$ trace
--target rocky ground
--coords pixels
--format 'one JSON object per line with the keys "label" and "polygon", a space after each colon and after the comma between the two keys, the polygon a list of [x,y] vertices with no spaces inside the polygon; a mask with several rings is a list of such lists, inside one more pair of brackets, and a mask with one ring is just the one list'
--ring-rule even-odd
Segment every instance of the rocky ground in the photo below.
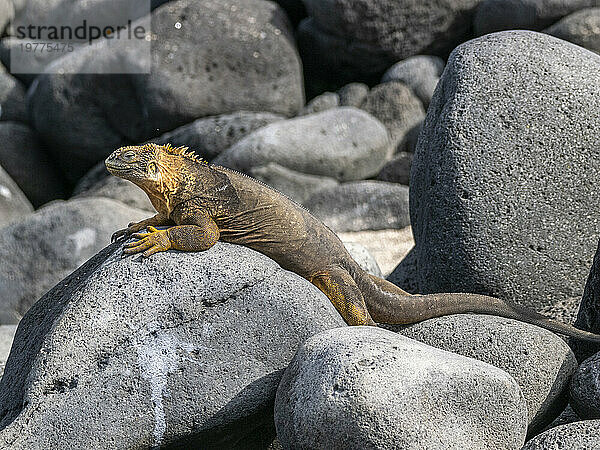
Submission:
{"label": "rocky ground", "polygon": [[188,146],[207,161],[245,172],[299,202],[337,233],[360,266],[412,293],[471,292],[497,296],[600,334],[600,185],[597,181],[600,168],[600,1],[497,0],[152,0],[151,74],[82,74],[116,61],[135,65],[138,56],[97,43],[50,62],[46,54],[35,60],[40,73],[11,72],[11,55],[20,45],[13,23],[76,14],[95,16],[115,0],[0,0],[0,369],[0,448],[31,449],[129,448],[326,449],[593,449],[600,441],[600,347],[571,340],[514,320],[482,315],[453,315],[406,326],[348,327],[326,297],[309,282],[250,249],[220,242],[205,253],[164,252],[145,260],[121,256],[121,243],[110,244],[111,233],[154,212],[142,190],[105,172],[102,160],[118,146],[148,142]]}

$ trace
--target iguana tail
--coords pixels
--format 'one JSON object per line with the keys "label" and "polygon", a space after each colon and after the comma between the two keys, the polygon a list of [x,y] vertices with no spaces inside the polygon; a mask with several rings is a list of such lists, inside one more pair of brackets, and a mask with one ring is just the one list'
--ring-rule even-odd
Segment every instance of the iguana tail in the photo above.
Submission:
{"label": "iguana tail", "polygon": [[523,307],[493,297],[475,294],[447,293],[424,295],[411,295],[386,280],[368,274],[368,280],[356,280],[364,296],[367,307],[374,320],[379,323],[394,324],[410,324],[433,318],[454,314],[471,313],[486,314],[509,318],[532,324],[548,330],[582,340],[600,343],[600,335],[591,333],[552,319]]}

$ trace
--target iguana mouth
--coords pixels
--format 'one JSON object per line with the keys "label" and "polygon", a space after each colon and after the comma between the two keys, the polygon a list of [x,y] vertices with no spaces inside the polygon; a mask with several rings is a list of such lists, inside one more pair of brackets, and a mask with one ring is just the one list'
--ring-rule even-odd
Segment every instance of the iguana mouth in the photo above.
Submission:
{"label": "iguana mouth", "polygon": [[124,173],[129,172],[133,170],[133,167],[126,166],[122,166],[110,163],[106,163],[105,165],[109,171],[119,171],[117,172]]}

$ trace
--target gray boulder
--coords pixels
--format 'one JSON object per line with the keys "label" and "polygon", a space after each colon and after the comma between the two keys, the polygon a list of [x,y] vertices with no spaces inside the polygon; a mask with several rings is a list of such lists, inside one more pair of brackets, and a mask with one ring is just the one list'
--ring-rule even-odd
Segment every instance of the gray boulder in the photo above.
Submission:
{"label": "gray boulder", "polygon": [[[20,81],[7,72],[5,68],[0,63],[0,121],[16,121],[27,122],[28,118],[26,110],[25,99],[25,88]],[[0,18],[2,15],[0,5]]]}
{"label": "gray boulder", "polygon": [[31,204],[15,182],[10,177],[0,165],[0,228],[1,228],[12,222],[16,221],[32,212],[33,208]]}
{"label": "gray boulder", "polygon": [[463,314],[431,319],[405,328],[399,332],[408,337],[438,348],[482,361],[504,370],[514,378],[521,388],[527,404],[529,422],[528,431],[530,435],[539,431],[561,413],[568,401],[568,391],[570,378],[577,368],[577,362],[573,353],[561,338],[547,330],[528,324],[495,316]]}
{"label": "gray boulder", "polygon": [[378,277],[382,277],[382,273],[380,268],[377,262],[374,258],[364,246],[359,243],[353,242],[343,242],[346,249],[353,259],[358,263],[360,267],[368,273],[374,275]]}
{"label": "gray boulder", "polygon": [[344,107],[274,123],[260,129],[241,140],[219,155],[213,162],[217,164],[249,173],[251,168],[265,165],[272,162],[296,171],[308,174],[332,177],[342,181],[362,179],[377,174],[385,162],[390,146],[390,142],[387,130],[379,121],[366,112],[353,108]]}
{"label": "gray boulder", "polygon": [[339,185],[339,182],[333,178],[324,176],[310,175],[294,171],[274,163],[270,163],[265,166],[254,167],[250,169],[250,175],[282,193],[298,203],[304,203],[311,195],[324,189],[332,188]]}
{"label": "gray boulder", "polygon": [[457,45],[470,37],[472,20],[475,9],[480,0],[375,0],[304,0],[310,17],[301,23],[298,32],[299,47],[310,76],[313,70],[318,71],[318,75],[332,81],[338,78],[338,83],[350,82],[375,75],[379,77],[393,63],[418,54],[446,54]]}
{"label": "gray boulder", "polygon": [[152,9],[169,0],[90,0],[82,2],[72,2],[68,0],[13,0],[16,10],[15,25],[30,24],[36,25],[73,26],[80,25],[84,18],[88,25],[105,26],[109,24],[116,25],[113,19],[125,17],[128,19],[135,20],[146,14]]}
{"label": "gray boulder", "polygon": [[33,205],[37,207],[57,198],[65,198],[67,191],[66,182],[56,166],[55,161],[38,139],[35,132],[26,124],[15,122],[0,122],[0,163],[19,186]]}
{"label": "gray boulder", "polygon": [[51,287],[72,271],[83,263],[108,243],[113,232],[126,226],[130,221],[136,221],[149,217],[148,212],[133,209],[119,202],[104,198],[74,199],[67,202],[59,201],[51,203],[23,219],[3,228],[0,238],[0,299],[0,324],[16,323],[35,301]]}
{"label": "gray boulder", "polygon": [[14,15],[14,8],[12,0],[0,0],[0,36],[3,34],[4,30],[9,22],[10,22]]}
{"label": "gray boulder", "polygon": [[440,57],[427,55],[416,55],[408,58],[395,64],[386,71],[382,78],[381,82],[399,81],[411,88],[427,109],[440,77],[443,71],[445,63]]}
{"label": "gray boulder", "polygon": [[407,227],[402,229],[371,230],[354,232],[340,232],[336,233],[343,242],[353,242],[358,243],[365,247],[377,262],[384,276],[388,276],[397,265],[406,255],[414,245],[414,241],[412,235],[411,227]]}
{"label": "gray boulder", "polygon": [[371,114],[386,126],[390,134],[394,151],[402,150],[406,146],[405,141],[410,131],[417,126],[424,120],[425,114],[422,103],[415,95],[409,87],[402,83],[397,81],[392,81],[373,87],[369,92],[361,108]]}
{"label": "gray boulder", "polygon": [[302,110],[299,115],[303,115],[312,114],[324,111],[330,109],[335,108],[340,106],[340,98],[338,94],[330,92],[326,92],[312,99]]}
{"label": "gray boulder", "polygon": [[159,137],[151,139],[152,142],[163,144],[169,143],[175,146],[184,146],[188,147],[201,157],[209,161],[247,135],[256,130],[271,123],[284,119],[285,117],[277,114],[256,112],[239,111],[235,113],[203,118],[164,134]]}
{"label": "gray boulder", "polygon": [[[300,62],[285,13],[274,3],[257,0],[207,0],[202,2],[180,0],[166,3],[152,12],[152,31],[155,36],[149,62],[126,42],[106,41],[74,52],[53,62],[52,72],[40,75],[30,91],[30,114],[36,129],[49,144],[66,175],[74,182],[97,162],[123,143],[142,142],[199,118],[243,110],[272,112],[290,116],[298,112],[304,103]],[[142,70],[145,63],[151,63],[151,74],[88,74],[96,70]]]}
{"label": "gray boulder", "polygon": [[337,92],[339,98],[340,106],[349,106],[353,107],[360,108],[364,102],[369,92],[369,88],[366,84],[362,83],[355,83],[350,83],[340,88]]}
{"label": "gray boulder", "polygon": [[577,317],[578,311],[581,301],[581,297],[569,297],[567,298],[561,299],[552,304],[540,309],[539,312],[547,316],[551,317],[564,323],[574,323]]}
{"label": "gray boulder", "polygon": [[571,404],[578,416],[584,419],[600,419],[600,352],[582,362],[573,376],[571,384]]}
{"label": "gray boulder", "polygon": [[418,143],[411,171],[410,198],[411,222],[414,232],[419,292],[472,292],[492,295],[536,309],[579,295],[588,273],[600,223],[600,185],[596,182],[600,164],[600,136],[594,130],[600,126],[600,117],[595,112],[600,109],[600,57],[582,48],[544,34],[525,31],[508,31],[485,36],[459,46],[451,56],[430,107]]}
{"label": "gray boulder", "polygon": [[183,448],[248,448],[243,445],[273,428],[273,404],[279,380],[299,345],[309,337],[325,329],[343,326],[343,321],[329,301],[317,288],[298,276],[282,269],[270,259],[245,247],[219,243],[206,252],[192,253],[171,251],[154,255],[147,259],[121,256],[121,244],[115,243],[103,250],[57,285],[36,303],[20,323],[0,386],[0,446],[16,449],[47,448],[146,448],[164,446]]}
{"label": "gray boulder", "polygon": [[362,449],[367,448],[429,449],[519,449],[524,442],[527,423],[527,410],[521,391],[512,377],[505,372],[485,363],[437,349],[388,331],[372,327],[347,327],[322,332],[306,341],[299,349],[285,372],[278,388],[275,403],[275,420],[278,438],[284,448]]}
{"label": "gray boulder", "polygon": [[477,9],[474,19],[474,26],[475,34],[479,36],[497,31],[513,29],[541,30],[574,11],[593,6],[599,6],[600,2],[596,0],[570,0],[566,1],[548,0],[483,0]]}
{"label": "gray boulder", "polygon": [[358,182],[343,183],[337,186],[321,190],[313,194],[304,204],[314,215],[335,231],[355,231],[393,229],[399,229],[410,225],[409,208],[409,191],[407,187],[398,184],[379,181],[360,181]]}
{"label": "gray boulder", "polygon": [[402,184],[408,186],[410,183],[410,176],[413,154],[408,152],[401,152],[393,156],[395,157],[386,163],[377,176],[377,180]]}
{"label": "gray boulder", "polygon": [[598,448],[598,443],[600,439],[600,420],[587,420],[561,425],[550,429],[528,441],[522,450],[582,450],[586,449],[593,450]]}
{"label": "gray boulder", "polygon": [[[30,73],[17,73],[13,71],[12,76],[28,87],[32,84],[36,77],[45,70],[45,69],[57,56],[57,52],[38,52],[34,53],[26,54],[26,63]],[[39,45],[40,41],[16,38],[16,37],[7,36],[0,40],[0,60],[5,67],[10,68],[11,64],[11,52],[21,52],[21,44]]]}
{"label": "gray boulder", "polygon": [[126,180],[112,176],[108,176],[103,178],[89,188],[78,193],[74,198],[81,197],[103,197],[115,200],[134,208],[150,212],[155,215],[156,212],[148,197],[144,191],[134,184]]}
{"label": "gray boulder", "polygon": [[2,325],[0,328],[0,378],[3,374],[5,365],[8,358],[14,337],[17,327],[16,325]]}
{"label": "gray boulder", "polygon": [[583,47],[593,52],[600,53],[600,8],[586,8],[569,15],[542,31],[545,33],[570,42]]}

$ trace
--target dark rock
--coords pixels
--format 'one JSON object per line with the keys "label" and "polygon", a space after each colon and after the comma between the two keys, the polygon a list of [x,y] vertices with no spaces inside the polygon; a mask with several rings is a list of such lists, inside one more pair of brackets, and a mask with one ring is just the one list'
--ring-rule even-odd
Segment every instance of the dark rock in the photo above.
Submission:
{"label": "dark rock", "polygon": [[275,420],[278,438],[284,448],[363,449],[367,448],[428,449],[519,449],[524,442],[527,423],[527,409],[521,392],[515,380],[502,370],[476,360],[440,350],[376,327],[347,327],[322,332],[303,343],[285,372],[278,388],[275,403]]}
{"label": "dark rock", "polygon": [[600,352],[582,362],[573,377],[571,385],[571,404],[577,415],[583,419],[600,419]]}
{"label": "dark rock", "polygon": [[340,106],[349,106],[353,107],[360,108],[366,99],[369,92],[369,88],[366,84],[362,83],[349,83],[338,90],[337,93],[339,97]]}
{"label": "dark rock", "polygon": [[600,53],[600,8],[586,8],[568,15],[542,32],[570,42],[583,47],[593,52]]}
{"label": "dark rock", "polygon": [[307,14],[306,9],[302,0],[275,0],[285,11],[287,14],[294,27],[304,18],[305,18]]}
{"label": "dark rock", "polygon": [[544,0],[483,0],[477,9],[474,19],[474,26],[475,34],[479,36],[497,31],[515,29],[541,30],[574,11],[593,6],[599,6],[600,2],[596,0],[572,0],[566,1]]}
{"label": "dark rock", "polygon": [[546,431],[552,428],[562,425],[575,422],[581,421],[581,419],[575,412],[569,404],[556,419],[547,426],[542,432]]}
{"label": "dark rock", "polygon": [[377,180],[395,183],[399,183],[405,185],[409,185],[411,168],[413,156],[413,153],[401,152],[396,154],[393,159],[387,162],[377,176]]}
{"label": "dark rock", "polygon": [[405,146],[405,140],[409,132],[423,121],[425,114],[422,103],[415,95],[410,88],[401,82],[393,81],[376,86],[370,90],[361,108],[368,112],[383,123],[387,128],[390,134],[393,146],[395,150],[402,150]]}
{"label": "dark rock", "polygon": [[109,242],[113,231],[126,227],[128,223],[149,217],[148,212],[132,209],[116,201],[104,198],[88,198],[72,200],[67,202],[60,201],[54,202],[15,223],[4,227],[0,236],[0,312],[0,324],[16,323],[35,301],[51,287],[93,255]]}
{"label": "dark rock", "polygon": [[410,56],[421,54],[446,55],[457,45],[471,36],[471,25],[475,9],[481,0],[375,0],[305,0],[310,18],[301,22],[298,31],[298,43],[309,82],[315,79],[339,86],[354,81],[374,82],[391,65]]}
{"label": "dark rock", "polygon": [[117,243],[106,248],[57,285],[36,303],[20,323],[0,386],[0,446],[16,449],[63,448],[67,443],[79,448],[148,448],[160,446],[182,448],[241,448],[261,430],[272,441],[273,404],[279,380],[299,345],[309,337],[325,329],[343,326],[343,321],[326,297],[315,287],[300,277],[279,267],[274,261],[245,247],[219,243],[208,251],[195,253],[173,251],[156,254],[147,259],[121,256],[121,244]]}
{"label": "dark rock", "polygon": [[250,174],[255,178],[274,188],[298,203],[304,203],[311,195],[324,189],[333,188],[340,183],[333,178],[306,174],[294,171],[274,163],[270,163],[265,166],[254,167],[250,169]]}
{"label": "dark rock", "polygon": [[297,113],[304,103],[300,62],[285,14],[275,3],[258,0],[207,0],[202,2],[180,0],[164,4],[152,12],[152,33],[158,37],[153,43],[151,56],[152,72],[148,74],[95,75],[76,72],[113,69],[141,70],[147,62],[138,53],[119,41],[105,41],[69,54],[54,63],[53,72],[63,70],[66,74],[48,73],[39,76],[29,92],[31,118],[40,135],[48,142],[65,174],[74,182],[97,162],[122,144],[141,142],[199,118],[242,110],[271,112],[289,115]]}
{"label": "dark rock", "polygon": [[25,89],[21,82],[8,73],[4,67],[0,63],[0,121],[16,121],[27,122],[28,118],[26,110],[25,99]]}
{"label": "dark rock", "polygon": [[522,450],[573,450],[596,449],[600,435],[600,420],[589,420],[587,421],[581,421],[558,426],[550,429],[528,441]]}
{"label": "dark rock", "polygon": [[35,207],[39,206],[57,198],[65,198],[67,191],[66,183],[46,149],[39,141],[34,131],[27,125],[15,122],[0,122],[0,163],[18,185]]}
{"label": "dark rock", "polygon": [[16,221],[33,211],[33,207],[19,188],[2,167],[0,165],[0,229],[8,224]]}
{"label": "dark rock", "polygon": [[415,153],[418,141],[423,125],[424,121],[414,126],[411,130],[410,129],[407,133],[403,141],[403,147],[398,150],[411,153]]}
{"label": "dark rock", "polygon": [[600,57],[582,48],[546,35],[528,31],[510,31],[488,35],[461,45],[452,53],[428,112],[413,162],[410,187],[411,217],[415,243],[419,292],[469,292],[493,295],[537,310],[561,300],[579,295],[588,273],[600,224],[600,186],[596,181],[600,167],[600,135],[594,131],[600,126],[600,118],[595,112],[600,109]]}
{"label": "dark rock", "polygon": [[573,353],[565,342],[559,337],[551,332],[535,326],[514,320],[489,315],[461,314],[432,319],[405,328],[399,332],[408,337],[438,348],[482,361],[506,371],[517,381],[526,400],[529,419],[528,434],[539,431],[559,415],[568,402],[569,382],[578,365]]}
{"label": "dark rock", "polygon": [[[599,242],[587,280],[575,323],[576,327],[596,333],[600,333],[600,242]],[[595,354],[600,351],[600,344],[571,340],[571,343],[579,360],[581,361]]]}
{"label": "dark rock", "polygon": [[402,82],[411,88],[427,109],[445,65],[443,60],[437,56],[421,55],[410,57],[393,65],[391,68],[386,71],[382,78],[382,83],[393,81],[398,81]]}
{"label": "dark rock", "polygon": [[304,204],[314,215],[335,231],[355,231],[370,230],[399,229],[410,225],[409,210],[408,187],[397,184],[378,181],[360,181],[356,182],[344,183],[337,186],[321,190],[312,195]]}
{"label": "dark rock", "polygon": [[332,109],[322,112],[270,124],[256,131],[238,142],[218,156],[213,162],[217,164],[245,172],[249,172],[251,168],[276,163],[289,169],[308,174],[331,177],[343,181],[361,179],[378,174],[391,147],[387,130],[377,119],[361,110],[346,107]]}
{"label": "dark rock", "polygon": [[417,271],[417,262],[415,249],[413,248],[397,266],[387,278],[387,280],[395,284],[407,292],[414,294],[419,294],[419,277]]}
{"label": "dark rock", "polygon": [[185,125],[152,140],[152,142],[163,144],[169,143],[175,146],[184,146],[188,147],[201,157],[209,161],[247,135],[256,130],[271,123],[284,119],[284,116],[270,113],[250,112],[241,111],[235,113],[199,119],[189,124]]}
{"label": "dark rock", "polygon": [[304,107],[300,113],[300,115],[304,115],[316,113],[324,111],[330,109],[335,108],[340,106],[340,96],[336,93],[326,92],[314,98]]}

